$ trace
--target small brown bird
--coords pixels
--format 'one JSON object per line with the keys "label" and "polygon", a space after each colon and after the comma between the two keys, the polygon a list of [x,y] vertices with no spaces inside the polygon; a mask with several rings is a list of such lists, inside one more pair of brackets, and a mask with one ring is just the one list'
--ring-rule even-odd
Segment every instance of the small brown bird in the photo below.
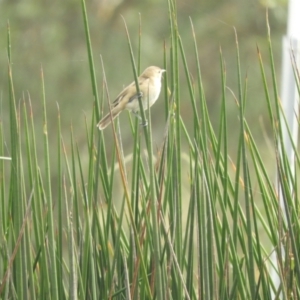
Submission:
{"label": "small brown bird", "polygon": [[[137,114],[140,108],[139,105],[138,95],[135,82],[133,82],[123,90],[117,97],[112,104],[111,113],[111,117],[109,113],[101,119],[97,125],[100,131],[105,128],[110,124],[111,120],[115,119],[124,109],[126,109],[132,112],[141,119],[141,117]],[[142,99],[143,108],[146,109],[148,108],[148,102],[150,107],[155,103],[159,96],[161,88],[161,82],[162,74],[165,70],[155,66],[151,66],[146,68],[142,74],[138,78],[138,82],[141,95]]]}

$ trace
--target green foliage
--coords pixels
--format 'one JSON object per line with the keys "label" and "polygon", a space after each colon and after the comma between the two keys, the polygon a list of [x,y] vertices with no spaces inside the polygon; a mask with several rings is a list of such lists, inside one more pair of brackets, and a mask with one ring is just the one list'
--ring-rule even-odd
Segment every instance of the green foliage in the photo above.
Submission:
{"label": "green foliage", "polygon": [[[257,62],[261,72],[262,91],[268,114],[271,131],[269,155],[274,156],[278,177],[276,185],[268,172],[255,140],[246,116],[249,99],[248,78],[243,80],[238,37],[234,31],[236,70],[237,92],[227,88],[227,71],[222,51],[219,58],[221,106],[217,130],[213,126],[206,99],[201,70],[195,29],[191,18],[190,24],[193,52],[186,52],[178,26],[176,1],[168,0],[169,37],[161,53],[167,72],[159,106],[164,108],[165,124],[163,128],[163,140],[160,146],[154,146],[150,110],[141,113],[149,122],[149,126],[141,128],[137,119],[129,119],[131,135],[124,137],[118,120],[103,133],[95,127],[102,113],[103,103],[109,100],[105,69],[103,65],[103,89],[98,93],[95,65],[85,1],[81,0],[92,90],[94,98],[93,113],[81,127],[84,133],[87,156],[81,151],[72,126],[67,139],[62,133],[60,106],[57,111],[57,143],[49,143],[49,130],[46,101],[45,81],[42,68],[40,74],[41,104],[43,108],[42,122],[35,121],[34,106],[28,94],[20,102],[16,100],[11,52],[11,39],[9,26],[7,39],[8,59],[8,78],[9,128],[5,132],[11,136],[7,146],[4,128],[0,123],[0,212],[1,216],[0,299],[270,299],[272,295],[300,299],[300,263],[298,254],[300,233],[297,176],[300,161],[297,153],[293,167],[288,166],[282,142],[280,111],[271,39],[267,35],[271,78],[267,78],[261,52],[257,50]],[[237,152],[234,159],[229,152],[228,101],[234,97],[236,113],[239,117],[236,141],[229,147]],[[142,54],[143,36],[140,30],[136,60],[125,17],[124,25],[128,43],[128,59],[131,63],[135,81],[139,70]],[[185,88],[193,126],[188,126],[182,115],[181,89]],[[278,263],[279,286],[274,285],[270,274],[271,256],[274,252]],[[37,154],[37,125],[42,129],[43,157]],[[278,182],[281,186],[286,215],[281,210],[276,189]],[[196,76],[192,78],[188,62],[192,58]],[[130,156],[126,155],[124,148],[126,140],[130,140]],[[295,75],[298,79],[299,73],[295,66]],[[4,160],[8,153],[11,160]]]}

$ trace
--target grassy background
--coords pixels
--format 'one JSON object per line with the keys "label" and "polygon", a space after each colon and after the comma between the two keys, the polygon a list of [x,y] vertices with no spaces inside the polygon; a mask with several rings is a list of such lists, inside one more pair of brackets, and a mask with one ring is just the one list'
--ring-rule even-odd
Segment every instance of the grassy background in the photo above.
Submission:
{"label": "grassy background", "polygon": [[[67,136],[72,125],[83,158],[86,162],[88,158],[83,156],[86,152],[85,133],[82,129],[85,118],[92,115],[94,98],[89,79],[89,70],[81,8],[75,0],[65,0],[62,4],[58,1],[42,1],[32,0],[24,2],[5,0],[0,3],[0,47],[1,51],[0,60],[0,89],[3,100],[8,97],[6,68],[7,62],[6,48],[7,44],[6,33],[8,19],[11,29],[12,59],[16,100],[20,100],[23,94],[29,92],[32,102],[36,122],[42,123],[42,107],[40,99],[40,69],[42,65],[44,71],[48,122],[50,128],[49,139],[52,144],[56,141],[56,134],[57,102],[61,110],[62,134]],[[260,123],[257,122],[257,116],[266,119],[267,108],[265,102],[260,100],[264,97],[255,45],[258,44],[263,54],[267,53],[265,17],[267,4],[269,11],[269,20],[272,30],[273,52],[277,76],[280,83],[281,49],[281,39],[286,30],[286,1],[253,1],[227,0],[221,2],[217,0],[206,1],[180,0],[177,4],[178,26],[185,50],[187,63],[192,77],[197,78],[197,70],[192,53],[194,42],[190,27],[189,16],[193,21],[197,41],[198,53],[203,73],[202,79],[208,108],[213,126],[218,129],[221,98],[221,79],[219,69],[219,47],[222,47],[223,57],[226,62],[227,84],[232,90],[237,91],[235,55],[233,49],[235,41],[232,26],[236,27],[239,36],[242,77],[248,76],[248,88],[252,96],[247,105],[247,118],[258,143],[264,150],[266,146]],[[141,70],[150,65],[163,65],[163,44],[170,48],[170,36],[168,12],[168,4],[166,0],[146,1],[130,0],[132,1],[87,1],[90,33],[93,46],[95,70],[98,89],[102,89],[102,72],[100,54],[103,58],[110,96],[113,99],[125,85],[132,81],[132,70],[127,48],[126,36],[122,19],[120,15],[124,16],[130,33],[134,52],[137,56],[138,43],[139,21],[141,17],[142,34],[141,53]],[[192,128],[192,114],[183,64],[179,61],[179,76],[182,86],[179,91],[181,99],[181,115],[188,129]],[[229,131],[232,133],[228,136],[231,155],[235,155],[235,147],[231,147],[235,142],[239,133],[235,102],[231,96],[227,106]],[[162,140],[161,128],[166,124],[159,105],[152,108],[154,143],[159,145]],[[271,84],[268,58],[265,61],[268,83]],[[42,126],[36,126],[36,133],[39,139],[42,137]],[[37,155],[43,155],[42,143],[37,144]],[[131,152],[129,139],[125,139],[124,148]],[[3,112],[8,111],[8,101],[2,101]],[[130,129],[128,125],[124,129],[124,135],[130,136]],[[263,125],[269,135],[271,130],[267,122]],[[267,154],[264,161],[272,166],[272,162]],[[8,122],[7,114],[2,115],[3,122]],[[55,158],[56,152],[50,150],[51,155]],[[57,177],[53,170],[52,177]]]}
{"label": "grassy background", "polygon": [[[95,126],[110,99],[109,62],[103,54],[103,63],[93,51],[91,29],[84,1],[80,2],[83,14],[82,34],[86,37],[88,72],[79,84],[91,86],[90,109],[84,118],[77,118],[74,107],[67,108],[58,100],[54,117],[48,113],[47,77],[43,66],[39,66],[38,74],[31,79],[37,86],[32,88],[38,97],[24,91],[20,98],[18,75],[14,65],[13,30],[9,27],[6,35],[8,66],[2,115],[4,120],[0,128],[0,154],[12,160],[0,160],[1,236],[1,277],[0,294],[3,299],[241,299],[270,299],[281,295],[287,299],[299,299],[299,213],[297,177],[299,165],[298,154],[295,161],[296,178],[292,174],[283,150],[278,87],[271,38],[266,33],[262,48],[255,51],[259,92],[254,94],[251,85],[251,72],[245,77],[240,51],[239,40],[233,29],[226,25],[231,34],[230,60],[229,65],[221,46],[218,50],[214,78],[218,84],[213,88],[219,99],[217,117],[212,117],[204,80],[208,66],[199,59],[202,48],[197,37],[198,22],[179,16],[181,2],[165,1],[165,11],[160,12],[168,23],[163,29],[168,35],[161,47],[159,65],[167,69],[159,102],[142,116],[150,121],[148,127],[140,127],[137,120],[126,113],[102,133]],[[137,77],[144,63],[144,49],[149,49],[149,42],[143,33],[143,17],[136,23],[134,33],[124,16],[121,53],[126,53],[128,78]],[[258,118],[251,122],[252,107],[259,94],[259,103],[266,109],[261,121],[268,150],[256,139]],[[279,287],[273,284],[270,275],[270,256],[274,253],[278,264]],[[287,214],[285,218],[279,205],[276,187],[280,182],[283,187],[283,200]],[[181,33],[180,22],[188,24],[189,39],[185,30]],[[72,125],[64,126],[69,114],[74,112]],[[265,156],[272,158],[273,173],[265,162]],[[234,84],[230,84],[229,73],[233,74]],[[75,90],[71,89],[73,98],[79,97]],[[117,76],[125,77],[125,73],[117,71]],[[274,177],[274,170],[278,171],[277,182]],[[299,76],[295,68],[295,75],[299,83]],[[118,55],[111,55],[117,62]],[[158,114],[161,121],[157,124]]]}

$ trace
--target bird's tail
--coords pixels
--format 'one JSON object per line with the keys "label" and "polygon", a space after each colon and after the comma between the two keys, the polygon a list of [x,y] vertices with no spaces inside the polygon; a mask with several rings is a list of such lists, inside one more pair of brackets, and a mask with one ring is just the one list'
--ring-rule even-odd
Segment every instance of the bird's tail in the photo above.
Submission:
{"label": "bird's tail", "polygon": [[111,116],[110,114],[110,113],[109,113],[101,119],[97,125],[97,128],[98,126],[99,130],[101,130],[105,129],[111,122],[111,120],[113,120],[119,115],[121,111],[118,109],[112,109],[111,112]]}

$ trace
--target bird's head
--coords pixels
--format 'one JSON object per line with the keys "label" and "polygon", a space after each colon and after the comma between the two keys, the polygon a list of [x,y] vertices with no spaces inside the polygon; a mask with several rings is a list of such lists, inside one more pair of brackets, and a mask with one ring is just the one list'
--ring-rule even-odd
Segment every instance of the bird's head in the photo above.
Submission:
{"label": "bird's head", "polygon": [[147,68],[146,68],[142,74],[141,73],[141,77],[149,78],[154,77],[159,78],[159,80],[162,76],[162,75],[166,70],[160,68],[156,66],[151,66]]}

